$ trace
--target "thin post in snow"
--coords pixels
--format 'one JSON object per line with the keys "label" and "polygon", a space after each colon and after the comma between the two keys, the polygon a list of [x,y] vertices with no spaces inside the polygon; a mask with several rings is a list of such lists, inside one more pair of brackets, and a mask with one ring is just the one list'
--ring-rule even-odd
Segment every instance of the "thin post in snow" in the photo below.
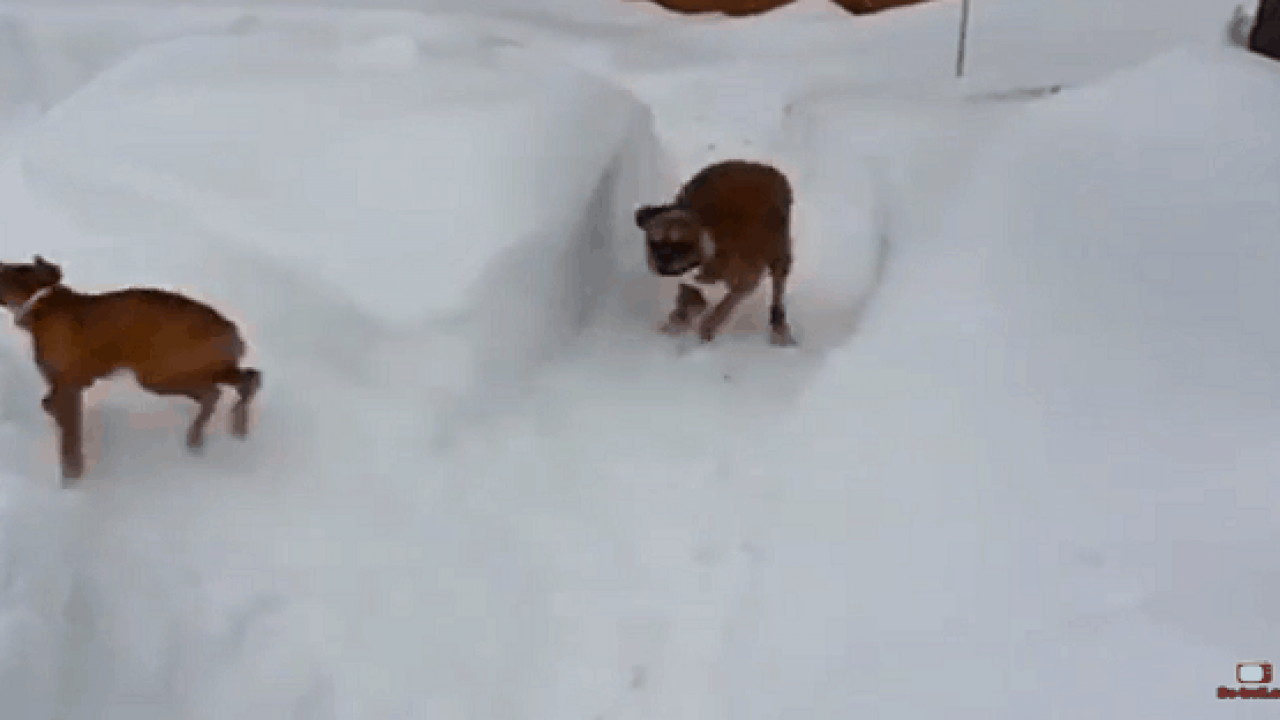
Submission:
{"label": "thin post in snow", "polygon": [[957,57],[956,73],[957,78],[963,77],[967,39],[967,34],[970,12],[970,0],[962,0]]}

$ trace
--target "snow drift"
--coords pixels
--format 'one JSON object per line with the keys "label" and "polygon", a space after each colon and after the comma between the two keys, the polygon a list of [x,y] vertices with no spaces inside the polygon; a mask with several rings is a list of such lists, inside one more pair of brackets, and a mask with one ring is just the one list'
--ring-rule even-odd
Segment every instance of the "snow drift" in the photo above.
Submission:
{"label": "snow drift", "polygon": [[846,343],[873,298],[894,255],[934,241],[975,159],[1004,123],[1010,109],[996,105],[964,102],[954,97],[917,97],[885,91],[877,94],[831,89],[799,97],[786,107],[781,150],[796,167],[796,281],[793,296],[807,318],[811,340],[826,348]]}
{"label": "snow drift", "polygon": [[[884,290],[854,343],[833,353],[777,442],[759,449],[767,459],[803,437],[804,471],[791,467],[787,502],[798,508],[842,508],[774,539],[778,562],[758,580],[764,586],[809,588],[804,595],[761,596],[737,649],[734,673],[744,717],[774,717],[813,699],[814,678],[823,678],[818,715],[863,713],[879,717],[1028,717],[1116,717],[1146,713],[1196,718],[1215,711],[1214,687],[1232,683],[1235,660],[1265,655],[1276,625],[1257,604],[1278,591],[1276,575],[1254,550],[1271,546],[1280,500],[1272,489],[1280,370],[1276,362],[1279,254],[1273,241],[1280,149],[1266,120],[1280,111],[1280,87],[1266,62],[1239,52],[1177,51],[1090,87],[1011,112],[1008,142],[991,145],[974,160],[971,185],[957,194],[936,237],[896,248]],[[829,550],[819,557],[804,549],[810,537],[823,537]],[[761,502],[760,517],[790,512],[779,502]],[[1262,718],[1267,709],[1241,706],[1235,711]]]}

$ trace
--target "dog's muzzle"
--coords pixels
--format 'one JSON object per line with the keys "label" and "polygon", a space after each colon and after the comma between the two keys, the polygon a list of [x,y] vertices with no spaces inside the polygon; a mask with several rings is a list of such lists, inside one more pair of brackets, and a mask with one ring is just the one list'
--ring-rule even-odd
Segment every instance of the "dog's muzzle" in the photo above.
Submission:
{"label": "dog's muzzle", "polygon": [[658,274],[665,277],[672,277],[684,274],[697,264],[694,258],[692,258],[690,248],[678,246],[651,244],[649,248],[650,263],[653,270]]}
{"label": "dog's muzzle", "polygon": [[687,273],[692,268],[681,267],[655,266],[657,274],[664,277],[680,277]]}

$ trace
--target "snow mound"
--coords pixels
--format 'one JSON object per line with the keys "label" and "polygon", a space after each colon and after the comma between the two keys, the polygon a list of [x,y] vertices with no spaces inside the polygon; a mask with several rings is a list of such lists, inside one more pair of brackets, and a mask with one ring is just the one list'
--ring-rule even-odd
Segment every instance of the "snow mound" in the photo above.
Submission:
{"label": "snow mound", "polygon": [[891,258],[935,237],[972,164],[1008,111],[1004,108],[963,103],[944,97],[915,97],[835,88],[796,98],[785,110],[781,151],[793,161],[796,191],[794,296],[800,318],[808,317],[808,336],[819,345],[838,345],[853,331],[881,282]]}
{"label": "snow mound", "polygon": [[[1280,428],[1280,329],[1273,320],[1280,303],[1280,249],[1277,244],[1280,150],[1271,121],[1280,110],[1280,89],[1272,66],[1239,50],[1177,50],[1079,92],[1066,92],[1032,111],[1020,133],[981,170],[986,181],[975,188],[967,231],[989,239],[984,271],[1006,354],[1003,366],[1023,403],[1038,461],[1024,481],[1052,488],[1041,515],[1021,529],[1026,567],[1048,568],[1061,553],[1048,538],[1069,537],[1103,556],[1110,572],[1129,575],[1129,605],[1151,625],[1241,659],[1268,652],[1260,638],[1274,636],[1280,625],[1257,601],[1280,592],[1280,576],[1259,567],[1253,549],[1271,546],[1280,505],[1273,478],[1280,451],[1273,439]],[[1093,612],[1044,635],[1046,645],[1064,643],[1057,662],[1093,686],[1094,701],[1080,700],[1080,715],[1141,708],[1120,702],[1130,682],[1153,682],[1176,667],[1181,678],[1206,673],[1218,684],[1231,684],[1228,664],[1206,666],[1194,648],[1175,654],[1117,643],[1101,667],[1082,627],[1097,623]],[[1043,603],[1058,592],[1049,586],[1017,598],[1024,604]],[[1123,674],[1132,667],[1163,668],[1144,679]],[[1016,622],[1045,632],[1045,620],[1027,617]],[[1162,714],[1180,712],[1174,694]]]}
{"label": "snow mound", "polygon": [[1081,411],[1087,406],[1145,413],[1203,404],[1259,413],[1271,407],[1280,377],[1273,360],[1280,352],[1280,334],[1272,321],[1280,292],[1273,279],[1280,266],[1280,250],[1270,237],[1280,215],[1272,200],[1280,186],[1274,167],[1280,153],[1266,120],[1280,107],[1280,90],[1272,67],[1248,54],[1232,51],[1177,51],[1090,88],[1069,92],[1039,108],[999,161],[1011,165],[1002,199],[991,276],[1025,347],[1034,387],[1055,388],[1055,395]]}
{"label": "snow mound", "polygon": [[[418,331],[407,344],[429,356],[405,372],[441,386],[486,386],[491,380],[519,376],[575,336],[619,267],[618,249],[631,241],[630,206],[653,168],[629,148],[648,147],[649,112],[625,93],[593,78],[517,48],[476,46],[418,64],[415,43],[407,36],[390,36],[343,45],[330,38],[266,31],[244,35],[193,37],[147,47],[108,71],[61,105],[25,146],[23,170],[32,193],[69,211],[81,224],[118,244],[144,246],[172,256],[175,247],[231,247],[249,265],[288,269],[336,301],[370,318],[373,326]],[[150,228],[121,218],[155,216]]]}

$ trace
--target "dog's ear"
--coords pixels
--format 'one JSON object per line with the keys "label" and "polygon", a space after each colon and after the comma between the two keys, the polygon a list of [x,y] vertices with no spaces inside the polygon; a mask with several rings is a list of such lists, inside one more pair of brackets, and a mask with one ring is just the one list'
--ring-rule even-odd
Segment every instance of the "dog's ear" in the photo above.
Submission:
{"label": "dog's ear", "polygon": [[34,258],[34,266],[37,271],[36,277],[42,284],[49,285],[57,284],[62,278],[62,274],[59,266],[49,262],[37,254]]}
{"label": "dog's ear", "polygon": [[664,212],[669,208],[665,206],[650,206],[646,205],[638,208],[635,212],[635,220],[637,227],[642,229],[647,225],[650,220]]}

